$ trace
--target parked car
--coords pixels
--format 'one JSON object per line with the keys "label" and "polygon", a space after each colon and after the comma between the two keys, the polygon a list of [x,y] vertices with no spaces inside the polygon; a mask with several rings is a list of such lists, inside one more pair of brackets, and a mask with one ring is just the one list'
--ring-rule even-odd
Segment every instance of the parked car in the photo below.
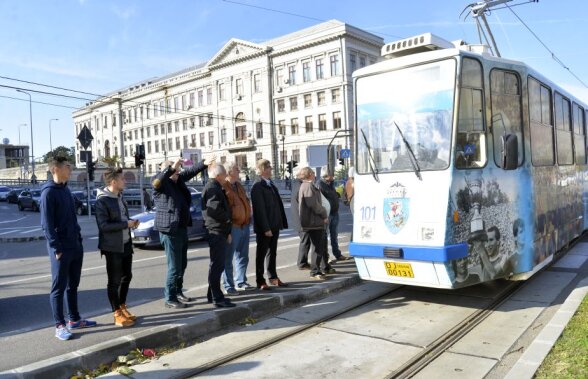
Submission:
{"label": "parked car", "polygon": [[[131,231],[132,242],[134,246],[155,247],[160,247],[161,245],[158,231],[154,230],[155,208],[152,211],[141,213],[130,218],[140,220],[139,228]],[[193,225],[188,230],[188,239],[191,240],[205,238],[208,234],[207,230],[204,226],[204,222],[202,214],[201,199],[202,196],[200,192],[195,193],[191,191],[192,205],[191,203],[190,211]]]}
{"label": "parked car", "polygon": [[40,212],[39,203],[40,205],[41,190],[23,190],[18,197],[18,201],[17,202],[19,210],[22,211],[29,208],[36,212]]}
{"label": "parked car", "polygon": [[[86,191],[73,191],[72,193],[74,200],[75,207],[77,215],[88,215],[87,204],[87,196]],[[96,191],[94,190],[91,196],[90,201],[90,205],[92,214],[96,213],[95,212],[96,195]]]}
{"label": "parked car", "polygon": [[12,188],[8,193],[6,197],[6,201],[9,203],[16,204],[18,203],[18,197],[23,190],[23,188]]}
{"label": "parked car", "polygon": [[141,204],[142,192],[140,189],[125,189],[122,194],[123,198],[127,203],[130,206],[140,206]]}
{"label": "parked car", "polygon": [[6,198],[8,194],[11,190],[11,188],[6,186],[0,186],[0,201],[6,201]]}

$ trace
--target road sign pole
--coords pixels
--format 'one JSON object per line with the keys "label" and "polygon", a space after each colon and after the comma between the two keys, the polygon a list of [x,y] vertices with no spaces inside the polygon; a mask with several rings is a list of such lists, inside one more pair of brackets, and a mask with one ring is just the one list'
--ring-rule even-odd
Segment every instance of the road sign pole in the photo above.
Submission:
{"label": "road sign pole", "polygon": [[91,204],[90,199],[91,195],[90,188],[90,183],[89,172],[87,172],[87,206],[89,219],[90,221],[92,217],[91,212]]}
{"label": "road sign pole", "polygon": [[141,212],[143,212],[145,210],[144,205],[143,186],[143,169],[144,165],[140,165],[138,170],[139,178],[140,194],[141,208]]}

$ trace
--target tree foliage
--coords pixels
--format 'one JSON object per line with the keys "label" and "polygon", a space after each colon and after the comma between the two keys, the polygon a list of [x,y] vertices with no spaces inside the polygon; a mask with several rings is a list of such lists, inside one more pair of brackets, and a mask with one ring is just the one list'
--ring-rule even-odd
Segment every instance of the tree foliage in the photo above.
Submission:
{"label": "tree foliage", "polygon": [[46,163],[53,157],[55,156],[59,156],[66,157],[67,159],[72,165],[75,164],[75,148],[73,147],[68,148],[64,146],[60,146],[49,152],[43,156],[43,162]]}

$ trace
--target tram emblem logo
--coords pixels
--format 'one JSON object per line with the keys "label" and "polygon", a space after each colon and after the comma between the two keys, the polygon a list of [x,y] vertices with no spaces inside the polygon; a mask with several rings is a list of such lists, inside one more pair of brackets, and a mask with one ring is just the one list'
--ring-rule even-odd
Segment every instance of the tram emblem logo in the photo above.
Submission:
{"label": "tram emblem logo", "polygon": [[398,233],[405,225],[409,216],[409,209],[410,199],[406,197],[406,187],[398,182],[389,187],[386,192],[387,196],[384,200],[383,208],[385,224],[389,231],[394,234]]}

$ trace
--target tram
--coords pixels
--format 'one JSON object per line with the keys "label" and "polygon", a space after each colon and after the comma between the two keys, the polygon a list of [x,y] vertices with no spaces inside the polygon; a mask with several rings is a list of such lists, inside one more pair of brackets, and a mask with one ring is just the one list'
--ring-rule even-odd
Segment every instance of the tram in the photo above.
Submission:
{"label": "tram", "polygon": [[489,53],[487,46],[447,41],[429,33],[386,44],[382,49],[384,60],[353,73],[355,111],[354,150],[355,178],[353,238],[349,248],[361,277],[367,280],[440,288],[458,288],[502,278],[525,280],[550,262],[556,252],[582,233],[587,226],[586,105],[565,90],[524,63],[495,56]]}

